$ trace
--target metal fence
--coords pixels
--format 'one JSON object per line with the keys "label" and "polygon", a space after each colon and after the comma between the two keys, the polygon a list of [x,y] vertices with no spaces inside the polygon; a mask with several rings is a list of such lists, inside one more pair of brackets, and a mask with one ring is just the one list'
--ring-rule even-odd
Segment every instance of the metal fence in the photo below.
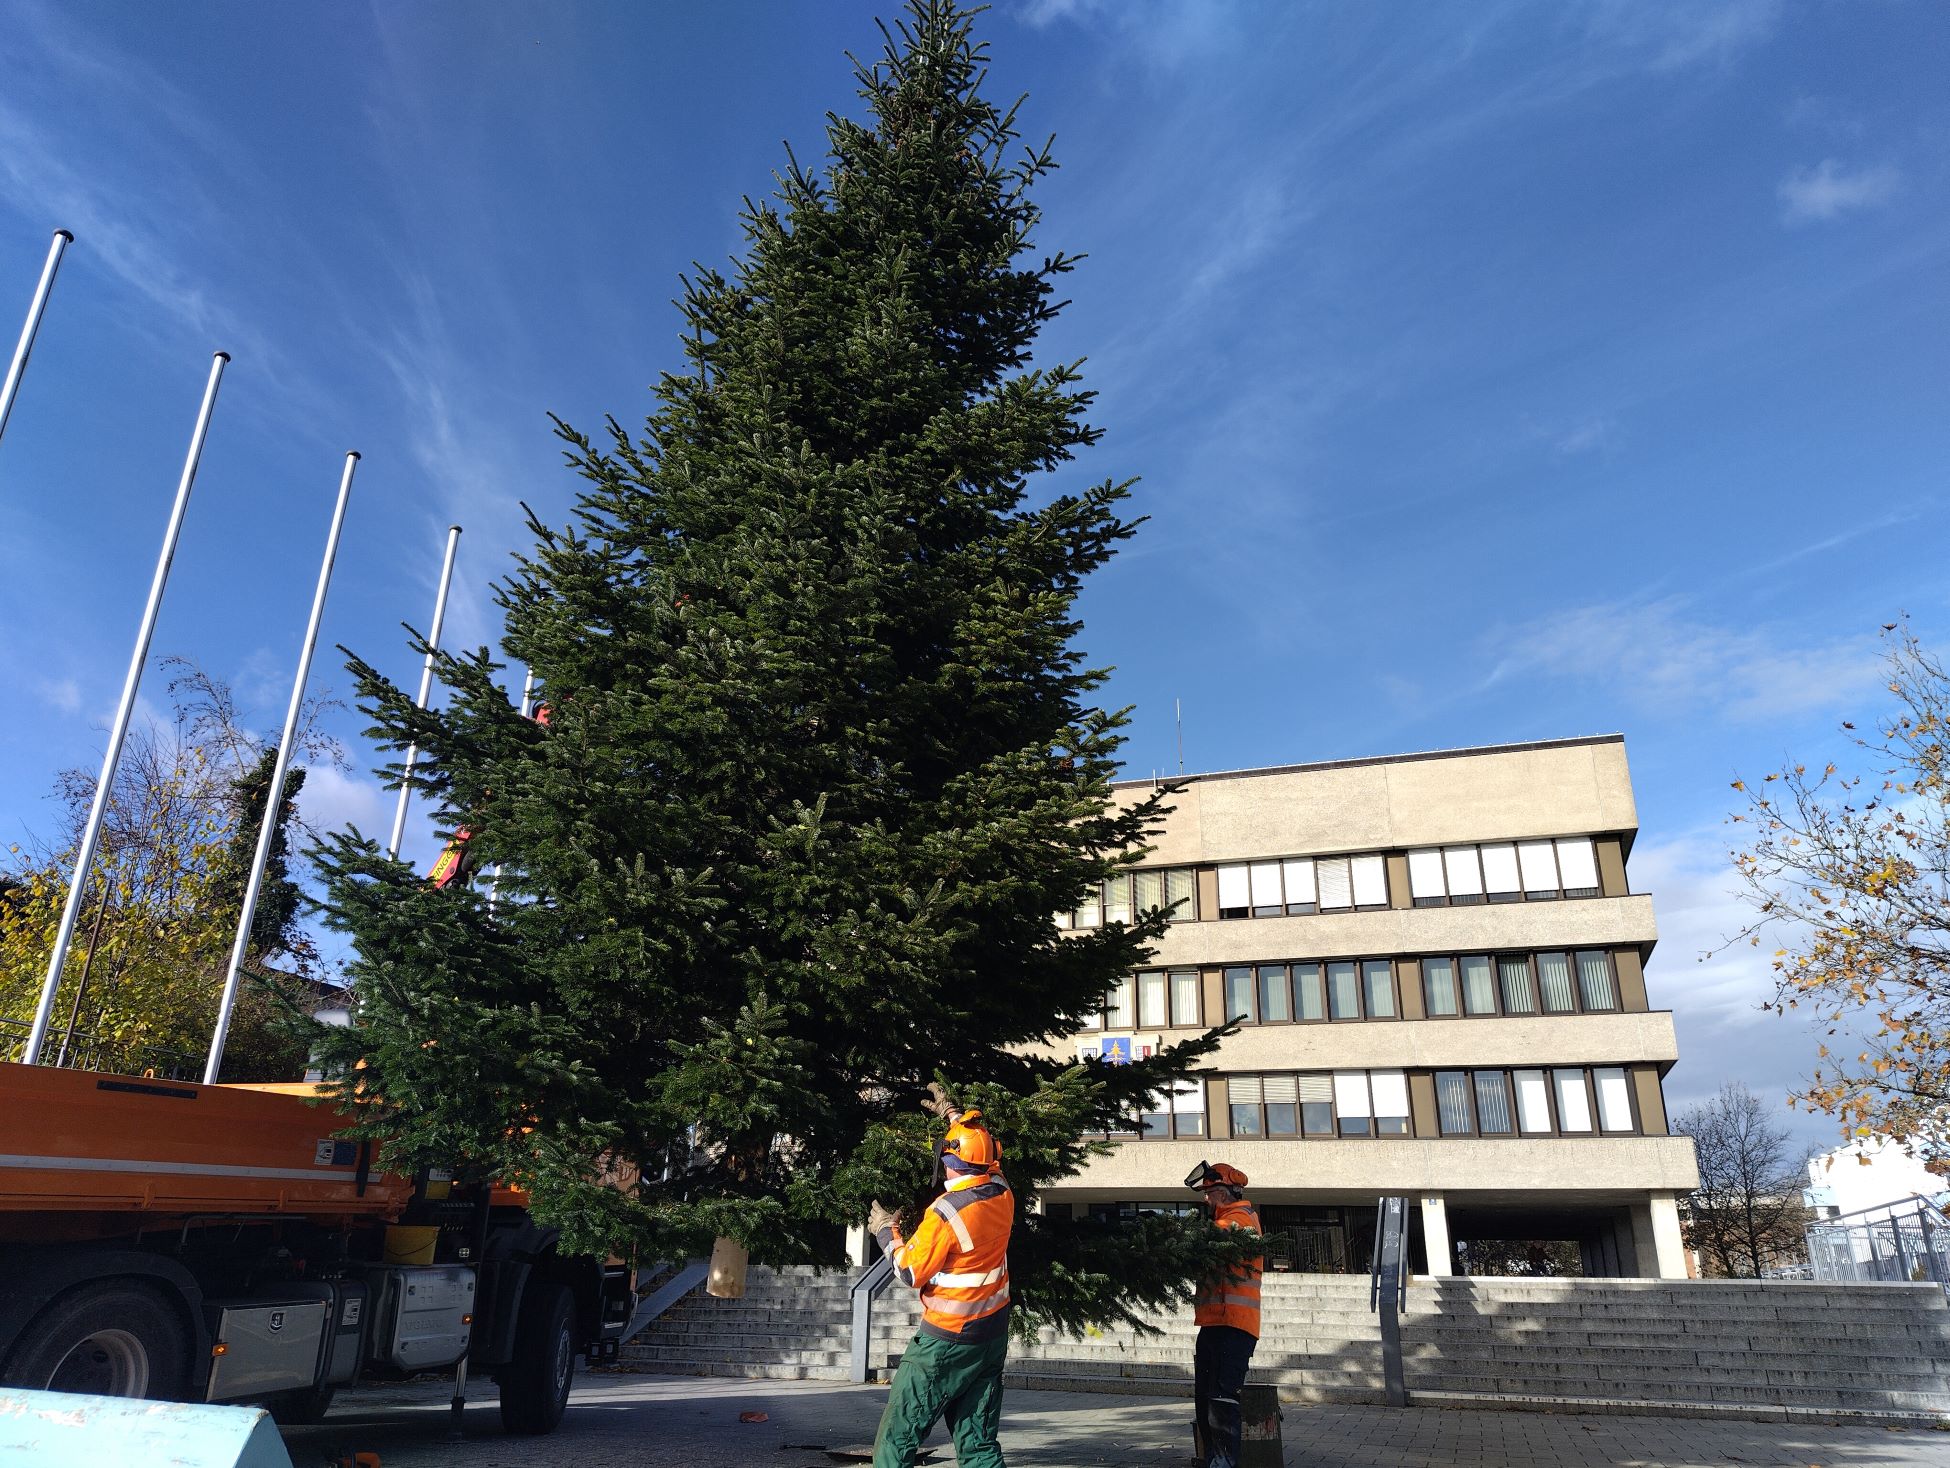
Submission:
{"label": "metal fence", "polygon": [[1926,1199],[1918,1199],[1818,1221],[1806,1229],[1811,1274],[1815,1280],[1840,1281],[1936,1282],[1950,1296],[1950,1220]]}
{"label": "metal fence", "polygon": [[[178,1080],[199,1080],[203,1071],[203,1057],[153,1044],[131,1043],[89,1033],[76,1033],[51,1039],[41,1052],[44,1062],[87,1071]],[[31,1027],[30,1023],[0,1016],[0,1062],[17,1062],[22,1057]]]}

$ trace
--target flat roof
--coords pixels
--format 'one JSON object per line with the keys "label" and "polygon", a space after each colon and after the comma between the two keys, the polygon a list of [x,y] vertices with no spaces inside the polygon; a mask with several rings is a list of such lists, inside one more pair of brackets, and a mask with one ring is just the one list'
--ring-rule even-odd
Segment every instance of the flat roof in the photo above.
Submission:
{"label": "flat roof", "polygon": [[1545,740],[1507,743],[1335,760],[1187,774],[1115,780],[1112,789],[1205,781],[1247,778],[1258,776],[1344,769],[1378,765],[1620,743],[1625,742],[1622,732]]}

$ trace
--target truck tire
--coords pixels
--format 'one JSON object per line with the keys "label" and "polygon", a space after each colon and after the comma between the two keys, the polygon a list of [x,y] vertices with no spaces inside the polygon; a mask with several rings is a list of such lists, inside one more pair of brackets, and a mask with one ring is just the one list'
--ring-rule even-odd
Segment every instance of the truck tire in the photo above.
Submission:
{"label": "truck tire", "polygon": [[516,1333],[513,1357],[498,1374],[503,1429],[515,1435],[536,1435],[551,1432],[563,1417],[573,1376],[575,1357],[573,1293],[568,1286],[535,1279],[524,1293]]}
{"label": "truck tire", "polygon": [[188,1395],[191,1346],[184,1318],[159,1289],[133,1280],[118,1279],[82,1284],[51,1302],[20,1333],[0,1370],[0,1384],[24,1389],[81,1392],[110,1396],[176,1400]]}

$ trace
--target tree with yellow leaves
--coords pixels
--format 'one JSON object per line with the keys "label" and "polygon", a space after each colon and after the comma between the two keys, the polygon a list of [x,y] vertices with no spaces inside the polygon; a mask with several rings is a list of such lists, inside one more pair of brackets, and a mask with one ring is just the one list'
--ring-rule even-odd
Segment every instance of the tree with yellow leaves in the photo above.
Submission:
{"label": "tree with yellow leaves", "polygon": [[[75,946],[55,999],[54,1026],[44,1060],[132,1071],[200,1071],[268,787],[272,750],[242,727],[227,687],[194,666],[177,662],[174,723],[133,730],[111,794]],[[0,1059],[15,1049],[38,1000],[95,777],[71,770],[56,778],[65,818],[61,837],[35,851],[12,850],[14,861],[0,889]],[[297,1000],[314,961],[312,945],[297,921],[299,890],[284,869],[285,842],[280,838],[259,905],[250,952],[257,982],[246,985],[226,1058],[225,1079],[292,1078],[303,1069],[304,1049],[276,1034],[274,986]],[[302,768],[286,782],[282,826],[293,824]],[[314,757],[341,758],[334,743],[311,740]]]}
{"label": "tree with yellow leaves", "polygon": [[1772,942],[1776,988],[1768,1008],[1811,1016],[1822,1031],[1818,1066],[1791,1103],[1834,1115],[1851,1134],[1890,1136],[1950,1172],[1950,672],[1903,621],[1885,626],[1893,710],[1865,734],[1844,723],[1866,769],[1850,774],[1831,762],[1815,773],[1797,763],[1754,784],[1735,780],[1748,805],[1730,819],[1746,829],[1746,845],[1730,853],[1758,917],[1737,936],[1755,945]]}

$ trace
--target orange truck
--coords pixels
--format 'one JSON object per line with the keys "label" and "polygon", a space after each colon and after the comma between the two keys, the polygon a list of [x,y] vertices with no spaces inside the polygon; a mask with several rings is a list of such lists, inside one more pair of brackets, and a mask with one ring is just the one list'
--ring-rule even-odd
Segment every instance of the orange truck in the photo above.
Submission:
{"label": "orange truck", "polygon": [[522,1192],[494,1185],[457,1183],[435,1171],[410,1178],[377,1170],[370,1145],[337,1137],[345,1118],[310,1099],[313,1087],[212,1085],[0,1063],[0,1386],[214,1403],[261,1402],[283,1421],[316,1421],[342,1384],[439,1371],[496,1380],[505,1428],[527,1434],[552,1431],[563,1413],[577,1357],[614,1358],[636,1304],[628,1266],[561,1251],[555,1231],[533,1220]]}

